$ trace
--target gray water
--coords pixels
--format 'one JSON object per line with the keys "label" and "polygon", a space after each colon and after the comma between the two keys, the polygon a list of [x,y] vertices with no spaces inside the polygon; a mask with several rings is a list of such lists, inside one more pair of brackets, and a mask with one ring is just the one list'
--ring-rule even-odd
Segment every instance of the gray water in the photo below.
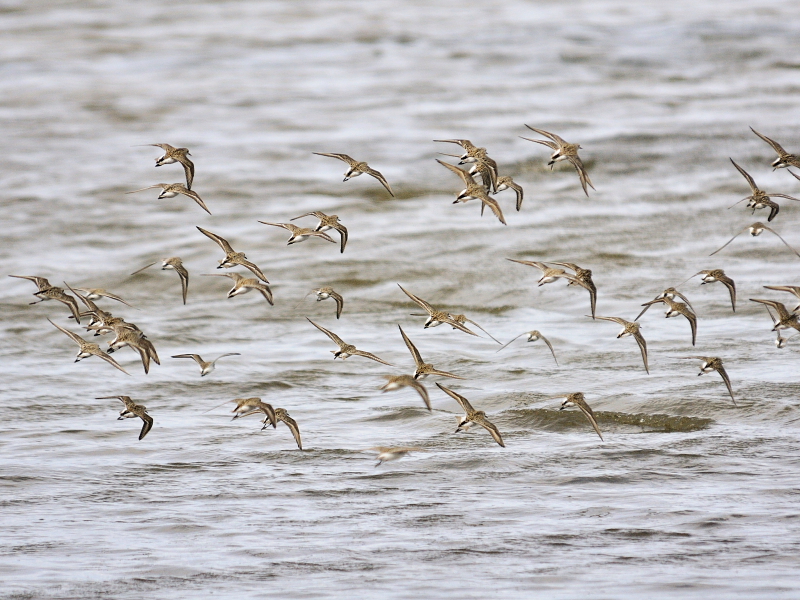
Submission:
{"label": "gray water", "polygon": [[[3,392],[0,407],[0,580],[3,598],[488,598],[797,597],[800,542],[799,336],[779,351],[767,312],[748,298],[791,299],[761,285],[798,284],[799,261],[771,234],[741,236],[713,259],[707,256],[743,227],[767,216],[730,205],[750,192],[729,157],[749,171],[762,189],[800,196],[800,181],[769,167],[775,153],[748,130],[749,125],[799,152],[800,26],[795,5],[784,2],[415,2],[169,2],[5,2],[0,5],[0,124],[3,142],[0,271],[113,290],[140,310],[106,301],[99,304],[144,329],[162,359],[146,376],[134,351],[115,353],[130,378],[94,357],[74,365],[76,346],[45,319],[79,331],[56,301],[30,306],[32,283],[7,277],[0,288]],[[616,339],[617,324],[588,320],[588,293],[557,283],[537,288],[538,271],[504,259],[571,261],[594,270],[599,314],[633,319],[641,303],[702,269],[723,268],[736,282],[740,298],[734,315],[724,286],[692,280],[680,287],[700,315],[697,347],[690,346],[688,323],[654,308],[640,319],[651,352],[648,376],[632,338]],[[451,204],[462,183],[432,160],[459,147],[431,142],[441,138],[469,138],[526,188],[522,211],[515,213],[513,191],[497,195],[509,225],[479,214],[477,203]],[[454,435],[459,406],[426,379],[434,409],[430,414],[411,389],[381,395],[382,376],[413,370],[396,325],[401,324],[427,361],[468,379],[440,381],[466,396],[499,427],[507,445],[502,449],[480,428]],[[275,295],[274,308],[254,293],[226,300],[229,279],[207,278],[223,255],[195,226],[222,234],[265,270]],[[397,283],[442,308],[465,313],[501,341],[537,328],[553,342],[560,367],[542,344],[519,340],[498,354],[496,343],[441,327],[426,330]],[[162,142],[191,148],[197,171],[194,186],[214,214],[209,216],[185,196],[157,201],[158,190],[124,195],[148,184],[183,181],[180,165],[152,168],[160,149],[134,146]],[[315,210],[338,214],[351,233],[347,249],[315,239],[287,247],[288,232],[263,225]],[[586,199],[570,166],[547,170],[548,149],[518,138],[534,136],[525,123],[577,141],[596,190]],[[284,408],[298,421],[306,450],[299,452],[285,426],[262,432],[255,416],[230,422],[228,400],[250,395]],[[345,164],[311,152],[345,152],[383,171],[398,196],[394,200],[368,175],[342,183]],[[333,345],[305,316],[397,366],[391,368],[359,357],[332,361]],[[93,398],[121,393],[147,406],[156,426],[139,442],[140,420],[116,421],[121,402]],[[577,409],[560,412],[556,395],[584,391],[605,435],[602,443]],[[779,199],[782,210],[771,226],[800,249],[800,205]],[[191,276],[186,307],[176,273],[152,268],[133,278],[127,274],[167,256],[182,256]],[[698,378],[696,355],[723,356],[737,400],[734,406],[716,372]],[[425,450],[376,468],[367,448],[379,445],[417,445]],[[239,352],[202,380],[195,364],[170,354]],[[333,302],[302,297],[324,284],[345,295],[344,314],[337,322]]]}

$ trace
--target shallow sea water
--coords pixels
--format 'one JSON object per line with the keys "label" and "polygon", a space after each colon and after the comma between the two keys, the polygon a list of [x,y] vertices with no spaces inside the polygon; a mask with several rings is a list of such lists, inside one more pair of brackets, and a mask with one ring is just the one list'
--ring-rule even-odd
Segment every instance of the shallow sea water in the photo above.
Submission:
{"label": "shallow sea water", "polygon": [[[761,285],[799,284],[800,262],[773,235],[741,236],[713,259],[707,256],[743,227],[767,217],[733,205],[749,188],[727,159],[734,158],[766,190],[800,196],[800,182],[769,166],[775,154],[748,130],[749,125],[799,152],[800,26],[793,6],[779,2],[491,2],[478,5],[450,2],[127,2],[0,3],[0,130],[3,140],[0,273],[47,276],[54,285],[106,287],[135,305],[100,304],[144,329],[162,359],[146,376],[129,348],[115,354],[130,378],[95,358],[73,364],[76,346],[45,319],[79,331],[56,301],[30,306],[32,283],[7,277],[0,288],[3,389],[0,416],[0,598],[488,598],[797,597],[800,542],[800,336],[777,350],[766,311],[748,298],[790,299]],[[693,279],[680,287],[699,313],[697,347],[691,348],[688,324],[654,307],[640,319],[650,352],[649,376],[633,339],[616,339],[617,324],[588,320],[588,293],[559,283],[537,287],[538,271],[504,259],[569,261],[592,269],[598,289],[597,315],[635,317],[644,301],[702,269],[723,268],[738,284],[737,312],[732,314],[726,288]],[[459,147],[433,141],[466,137],[482,147],[526,190],[521,212],[515,212],[512,190],[497,195],[509,225],[479,214],[477,203],[451,204],[462,183],[433,160]],[[413,370],[396,325],[400,324],[428,361],[467,380],[439,380],[470,399],[502,430],[506,449],[478,428],[454,435],[459,406],[427,380],[433,412],[409,389],[381,395],[382,376]],[[254,293],[226,300],[229,279],[209,278],[222,252],[194,226],[218,232],[262,267],[273,285],[274,308]],[[559,367],[542,343],[499,345],[443,327],[426,330],[397,283],[438,306],[467,315],[501,341],[537,328],[553,342]],[[163,142],[190,148],[197,169],[194,186],[214,214],[208,216],[186,197],[156,200],[158,189],[125,196],[126,191],[183,178],[179,164],[152,169],[160,149],[135,146]],[[351,233],[347,249],[315,239],[287,247],[288,232],[263,225],[315,210],[338,214]],[[525,123],[576,141],[597,191],[585,197],[570,166],[547,170],[547,149],[519,138],[534,136]],[[255,417],[231,422],[224,401],[250,395],[284,408],[299,422],[305,450],[298,451],[286,426],[262,432]],[[391,182],[396,199],[367,175],[342,183],[345,164],[311,152],[343,152],[368,162]],[[332,343],[306,321],[307,317],[396,366],[388,367],[359,357],[331,361]],[[116,421],[121,403],[94,397],[126,394],[148,407],[156,425],[140,442],[140,420]],[[132,278],[127,274],[166,256],[181,256],[190,272],[188,304],[182,306],[177,274],[152,268]],[[578,410],[560,411],[556,395],[583,390],[605,435],[602,443]],[[800,249],[800,204],[781,199],[781,211],[771,226]],[[694,354],[723,356],[737,399],[733,406],[717,373],[698,377]],[[170,359],[171,354],[239,352],[202,380],[194,362]],[[425,450],[378,467],[366,449],[378,445],[418,445]],[[337,322],[333,302],[302,297],[321,285],[331,285],[345,296],[344,314]]]}

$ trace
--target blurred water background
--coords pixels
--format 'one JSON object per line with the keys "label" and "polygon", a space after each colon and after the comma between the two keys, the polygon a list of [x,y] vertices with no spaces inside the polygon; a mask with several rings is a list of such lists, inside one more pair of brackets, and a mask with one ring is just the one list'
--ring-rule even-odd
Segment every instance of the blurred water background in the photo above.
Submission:
{"label": "blurred water background", "polygon": [[[756,238],[743,234],[717,256],[707,256],[742,228],[767,216],[731,204],[750,193],[730,156],[769,191],[800,195],[800,182],[769,166],[775,155],[749,126],[800,152],[800,26],[795,5],[778,1],[574,2],[270,1],[3,1],[0,5],[0,131],[3,141],[0,273],[47,276],[54,285],[107,287],[140,310],[106,301],[101,305],[143,328],[163,363],[146,376],[129,348],[114,355],[134,376],[128,377],[95,358],[74,365],[76,346],[45,319],[79,331],[57,301],[31,306],[32,283],[6,277],[0,287],[3,389],[0,410],[0,598],[545,598],[738,597],[797,598],[800,543],[799,337],[777,350],[766,310],[748,298],[790,299],[762,285],[798,284],[800,260],[768,232]],[[722,284],[700,286],[699,277],[681,286],[700,316],[697,347],[690,346],[688,323],[652,308],[640,320],[649,345],[651,375],[646,375],[634,340],[616,338],[618,325],[589,319],[588,293],[560,283],[537,287],[538,271],[504,259],[570,261],[593,270],[598,292],[597,314],[633,319],[644,301],[702,269],[724,268],[740,291],[735,315]],[[464,137],[483,147],[526,191],[521,212],[515,212],[512,190],[497,195],[509,225],[479,214],[477,202],[451,204],[462,183],[432,160],[461,149],[431,140]],[[432,364],[468,378],[443,381],[485,412],[504,434],[505,449],[480,428],[454,435],[459,406],[428,381],[432,413],[411,389],[381,395],[382,375],[413,371],[398,323]],[[219,233],[264,269],[276,297],[272,308],[256,293],[226,300],[229,280],[198,276],[213,271],[223,253],[194,226]],[[469,316],[501,341],[535,328],[552,340],[560,367],[542,343],[499,345],[443,327],[427,330],[397,283],[436,305]],[[183,181],[181,165],[152,168],[160,149],[135,146],[155,142],[189,147],[197,169],[194,185],[213,216],[185,197],[157,200],[158,190],[124,195],[148,184]],[[256,222],[281,222],[315,209],[339,215],[351,234],[346,251],[317,239],[286,247],[288,233]],[[255,416],[231,422],[223,401],[250,395],[284,408],[298,421],[306,450],[299,452],[285,426],[262,432]],[[571,166],[547,170],[548,149],[519,138],[535,136],[525,123],[576,141],[597,191],[585,198]],[[311,152],[345,152],[383,172],[398,195],[393,199],[368,175],[342,183],[345,164]],[[397,366],[389,367],[361,358],[332,361],[334,346],[306,317]],[[139,442],[140,420],[116,421],[121,402],[93,398],[120,394],[147,406],[156,426]],[[578,410],[560,412],[556,395],[582,390],[597,414],[606,442],[599,440]],[[188,304],[182,305],[177,274],[153,268],[131,278],[127,274],[169,255],[182,257],[190,273]],[[781,200],[782,210],[771,226],[800,249],[800,205]],[[734,406],[716,372],[699,378],[693,355],[723,356],[738,403]],[[418,445],[426,450],[377,468],[365,449],[378,445]],[[201,380],[196,364],[169,356],[239,352]],[[330,284],[346,298],[340,321],[332,301],[316,303],[305,293]]]}

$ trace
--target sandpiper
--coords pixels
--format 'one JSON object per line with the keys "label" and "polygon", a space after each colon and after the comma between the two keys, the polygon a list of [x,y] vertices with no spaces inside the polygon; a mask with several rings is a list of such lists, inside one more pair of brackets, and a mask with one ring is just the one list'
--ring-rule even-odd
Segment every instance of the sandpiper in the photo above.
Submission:
{"label": "sandpiper", "polygon": [[[800,332],[800,323],[798,320],[798,315],[788,310],[784,304],[777,301],[761,299],[750,299],[750,300],[764,305],[769,312],[771,306],[777,314],[777,318],[773,317],[774,326],[772,331],[776,331],[783,329],[793,328]],[[771,311],[770,316],[772,315]]]}
{"label": "sandpiper", "polygon": [[236,402],[236,406],[231,412],[235,413],[232,420],[247,416],[256,412],[260,411],[265,414],[265,427],[267,422],[272,423],[273,428],[277,428],[277,419],[276,412],[270,404],[263,402],[259,397],[253,397],[249,398],[238,398],[231,401]]}
{"label": "sandpiper", "polygon": [[457,322],[445,312],[434,309],[429,303],[406,290],[398,283],[398,287],[413,301],[426,311],[429,316],[423,328],[435,327],[443,323],[446,323],[457,329],[474,336],[479,337],[478,335],[470,330],[462,324]]}
{"label": "sandpiper", "polygon": [[233,280],[234,284],[227,294],[227,299],[250,292],[252,290],[257,290],[267,301],[270,305],[274,305],[272,292],[270,287],[255,278],[246,278],[235,272],[220,274],[203,274],[200,276],[216,276],[227,277]]}
{"label": "sandpiper", "polygon": [[[668,287],[655,297],[654,301],[666,298],[673,300],[677,297],[680,298],[694,313],[694,309],[686,296],[681,293],[674,287]],[[650,302],[642,305],[644,308],[634,320],[636,321],[656,302]]]}
{"label": "sandpiper", "polygon": [[318,211],[307,213],[291,219],[289,220],[293,221],[308,216],[313,216],[320,220],[314,230],[317,231],[327,231],[331,229],[334,229],[340,233],[340,253],[343,253],[348,239],[348,231],[346,227],[339,222],[339,217],[336,215],[326,215],[325,213]]}
{"label": "sandpiper", "polygon": [[415,379],[412,375],[405,375],[393,376],[386,375],[384,377],[388,382],[381,387],[383,393],[400,389],[404,387],[410,387],[417,391],[417,392],[423,400],[428,410],[431,411],[431,406],[429,396],[427,390],[422,383]]}
{"label": "sandpiper", "polygon": [[765,230],[769,231],[775,235],[796,255],[800,258],[800,254],[792,247],[774,230],[760,222],[756,222],[751,225],[744,228],[721,247],[709,255],[712,256],[719,252],[732,242],[737,237],[746,231],[750,232],[751,236],[755,237],[760,235]]}
{"label": "sandpiper", "polygon": [[384,176],[378,171],[369,167],[368,163],[357,161],[345,154],[333,153],[319,153],[315,152],[312,154],[335,158],[347,163],[349,167],[345,173],[343,182],[363,174],[367,174],[377,179],[394,198],[394,194]]}
{"label": "sandpiper", "polygon": [[558,367],[558,362],[552,345],[549,340],[542,335],[538,330],[534,330],[526,332],[520,334],[501,347],[497,352],[504,349],[514,341],[518,339],[523,336],[527,335],[528,337],[527,342],[533,342],[537,341],[541,339],[547,346],[550,350],[556,364]]}
{"label": "sandpiper", "polygon": [[197,193],[180,183],[166,184],[168,183],[160,183],[129,192],[125,194],[130,194],[161,187],[162,191],[157,199],[171,198],[175,197],[179,194],[182,194],[192,199],[204,210],[209,214],[211,213],[207,206]]}
{"label": "sandpiper", "polygon": [[[591,278],[591,271],[587,269],[581,269],[582,272],[588,272],[588,275],[584,275],[585,279],[566,273],[563,269],[557,269],[550,267],[544,263],[537,261],[525,261],[507,258],[506,260],[517,263],[538,268],[542,272],[542,276],[538,281],[538,287],[553,282],[560,278],[568,280],[568,285],[573,284],[582,287],[588,291],[590,295],[590,307],[593,319],[596,307],[597,291],[595,286]],[[559,263],[561,264],[572,265],[572,263]],[[577,265],[572,266],[577,267]]]}
{"label": "sandpiper", "polygon": [[109,346],[108,353],[110,354],[125,346],[129,347],[140,355],[145,373],[149,373],[150,362],[151,358],[155,363],[160,365],[160,361],[153,345],[144,335],[140,330],[127,327],[120,327],[114,326],[113,330],[115,334],[115,338],[108,342]]}
{"label": "sandpiper", "polygon": [[164,155],[155,159],[155,166],[158,167],[168,164],[179,163],[183,166],[186,178],[186,188],[191,189],[195,170],[193,162],[187,157],[191,155],[187,148],[177,148],[167,144],[146,144],[145,146],[150,146],[159,147],[164,151]]}
{"label": "sandpiper", "polygon": [[249,270],[263,281],[269,284],[269,280],[264,275],[259,267],[255,264],[249,261],[244,252],[236,252],[231,246],[229,242],[220,236],[204,229],[198,226],[198,230],[219,245],[226,254],[225,259],[219,261],[218,269],[225,268],[231,268],[237,265],[243,266]]}
{"label": "sandpiper", "polygon": [[337,358],[345,359],[353,355],[360,356],[391,366],[391,364],[370,353],[359,350],[353,345],[348,344],[334,333],[320,326],[307,318],[308,321],[318,329],[324,333],[335,343],[339,346],[339,351],[331,351],[334,355],[334,360]]}
{"label": "sandpiper", "polygon": [[[777,291],[781,291],[793,294],[800,301],[800,286],[763,286],[764,288],[773,290]],[[792,312],[796,313],[800,312],[800,304],[798,304],[793,310]]]}
{"label": "sandpiper", "polygon": [[460,140],[455,139],[451,140],[433,140],[437,142],[455,143],[463,147],[465,152],[460,158],[459,164],[475,163],[481,161],[485,162],[494,172],[496,178],[498,171],[498,167],[495,161],[489,157],[486,148],[473,145],[470,140]]}
{"label": "sandpiper", "polygon": [[[297,423],[284,408],[274,408],[274,415],[276,420],[284,423],[290,430],[299,449],[302,450],[302,442],[300,432]],[[265,403],[260,403],[256,409],[246,414],[254,414],[257,412],[261,412],[265,414],[262,431],[270,425],[270,418],[267,407],[272,407]]]}
{"label": "sandpiper", "polygon": [[262,221],[257,221],[260,223],[283,228],[291,232],[291,235],[287,243],[289,245],[304,241],[310,237],[319,237],[329,242],[336,243],[328,234],[321,231],[317,231],[310,228],[301,228],[289,223],[274,223]]}
{"label": "sandpiper", "polygon": [[31,305],[50,300],[57,300],[68,306],[77,323],[80,323],[80,313],[77,302],[75,298],[66,294],[62,288],[51,285],[46,278],[35,276],[27,276],[9,275],[9,277],[26,279],[32,281],[37,285],[38,291],[33,294],[39,299],[30,303]]}
{"label": "sandpiper", "polygon": [[505,447],[501,434],[497,427],[486,418],[484,411],[476,411],[465,397],[447,388],[436,382],[437,387],[456,400],[465,412],[464,417],[460,419],[455,433],[466,429],[468,425],[473,423],[481,426],[491,433],[493,438],[501,447]]}
{"label": "sandpiper", "polygon": [[578,150],[582,147],[578,144],[570,144],[560,137],[546,131],[525,125],[528,128],[543,136],[549,138],[549,140],[542,140],[526,138],[521,136],[523,139],[549,147],[554,151],[548,164],[552,170],[556,162],[566,160],[572,164],[578,173],[583,190],[588,197],[587,185],[595,189],[591,182],[583,164],[578,154]]}
{"label": "sandpiper", "polygon": [[402,337],[407,347],[410,352],[415,363],[415,370],[413,376],[414,379],[423,379],[429,375],[435,375],[457,379],[464,379],[466,378],[436,369],[433,365],[425,363],[416,347],[407,336],[399,325],[398,326]]}
{"label": "sandpiper", "polygon": [[129,375],[131,375],[115,361],[116,360],[101,349],[98,344],[92,343],[85,340],[76,334],[71,332],[48,319],[49,322],[73,340],[79,346],[79,350],[77,354],[74,362],[78,362],[83,359],[93,355],[101,358],[119,370]]}
{"label": "sandpiper", "polygon": [[[183,304],[185,305],[188,292],[189,274],[187,269],[183,266],[182,259],[178,257],[163,258],[162,260],[161,270],[174,270],[179,276],[181,282],[182,290]],[[136,275],[158,263],[154,262],[130,274],[132,275]]]}
{"label": "sandpiper", "polygon": [[577,392],[579,393],[572,393],[567,395],[559,410],[563,410],[570,406],[577,406],[583,413],[590,422],[596,432],[602,441],[604,441],[600,430],[593,412],[591,408],[585,400],[583,393]]}
{"label": "sandpiper", "polygon": [[336,301],[336,318],[339,319],[343,309],[344,302],[343,297],[330,287],[321,287],[313,290],[306,295],[306,297],[311,294],[315,294],[317,298],[317,302],[332,298]]}
{"label": "sandpiper", "polygon": [[118,420],[122,420],[128,418],[140,418],[144,422],[138,439],[142,440],[152,428],[153,424],[153,419],[147,414],[147,410],[145,406],[137,404],[128,396],[112,396],[110,397],[100,397],[95,399],[118,399],[124,403],[125,409],[121,411]]}
{"label": "sandpiper", "polygon": [[200,367],[201,371],[201,377],[202,377],[214,371],[216,362],[221,358],[229,356],[237,356],[241,353],[227,353],[222,355],[221,355],[211,361],[204,361],[200,355],[196,354],[185,354],[173,355],[172,358],[189,358],[195,360]]}
{"label": "sandpiper", "polygon": [[656,299],[642,305],[645,306],[659,303],[663,303],[667,305],[668,309],[665,315],[666,318],[676,317],[679,315],[683,315],[689,322],[692,334],[692,345],[695,346],[697,327],[697,318],[694,312],[685,304],[681,302],[676,302],[668,297],[666,297]]}
{"label": "sandpiper", "polygon": [[640,332],[640,325],[636,322],[630,322],[624,319],[617,317],[606,317],[598,316],[597,319],[615,322],[624,327],[617,336],[617,339],[628,336],[633,336],[639,346],[646,371],[649,375],[648,359],[646,342]]}
{"label": "sandpiper", "polygon": [[595,318],[597,295],[597,290],[592,278],[592,271],[589,269],[582,268],[576,264],[568,262],[552,262],[554,264],[565,267],[573,271],[576,280],[568,280],[567,286],[578,285],[585,288],[590,294],[590,299],[592,318]]}
{"label": "sandpiper", "polygon": [[688,359],[698,359],[703,361],[700,367],[699,376],[712,371],[717,371],[722,378],[725,384],[735,406],[736,405],[729,377],[723,365],[722,359],[718,357],[691,356],[689,357],[682,357]]}
{"label": "sandpiper", "polygon": [[523,188],[513,181],[512,177],[508,176],[502,176],[497,178],[496,185],[496,190],[494,193],[496,194],[507,189],[512,189],[516,194],[516,210],[520,212],[523,200]]}
{"label": "sandpiper", "polygon": [[793,167],[800,168],[800,156],[791,154],[785,151],[783,147],[773,140],[759,133],[750,126],[751,131],[763,140],[769,144],[778,155],[778,158],[774,160],[772,164],[773,170],[780,168]]}
{"label": "sandpiper", "polygon": [[752,191],[751,195],[737,202],[729,208],[732,208],[742,202],[749,201],[747,207],[753,209],[753,215],[756,209],[770,208],[770,213],[767,220],[771,222],[779,212],[780,208],[778,204],[770,200],[771,197],[778,197],[796,201],[800,201],[799,199],[784,194],[770,193],[766,193],[758,188],[753,178],[732,159],[730,159],[732,163],[747,181]]}
{"label": "sandpiper", "polygon": [[444,166],[459,176],[466,186],[458,195],[454,203],[465,202],[471,199],[480,199],[484,206],[488,206],[502,224],[507,225],[501,209],[497,201],[489,196],[486,187],[477,183],[468,172],[440,160],[436,159],[438,163]]}
{"label": "sandpiper", "polygon": [[703,275],[701,285],[717,282],[723,283],[727,288],[729,292],[733,312],[735,312],[736,294],[736,289],[734,281],[725,274],[724,270],[720,269],[713,269],[711,270],[703,270],[690,277],[689,279],[698,275]]}
{"label": "sandpiper", "polygon": [[421,451],[425,451],[421,448],[417,447],[387,447],[379,446],[377,447],[373,447],[368,450],[378,452],[376,467],[380,466],[382,463],[400,459],[410,452]]}

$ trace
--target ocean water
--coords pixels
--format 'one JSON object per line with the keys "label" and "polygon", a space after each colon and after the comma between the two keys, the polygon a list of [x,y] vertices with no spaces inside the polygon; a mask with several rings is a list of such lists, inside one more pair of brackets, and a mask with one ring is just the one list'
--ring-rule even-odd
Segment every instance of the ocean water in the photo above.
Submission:
{"label": "ocean water", "polygon": [[[137,354],[126,348],[114,354],[131,377],[94,358],[72,363],[77,346],[45,320],[81,332],[57,301],[32,305],[32,282],[2,278],[0,446],[0,598],[490,598],[797,597],[800,541],[800,336],[776,349],[767,311],[749,298],[771,298],[794,306],[788,294],[763,289],[763,285],[800,285],[800,259],[768,231],[756,238],[743,234],[717,255],[708,256],[744,227],[767,218],[733,203],[750,193],[732,158],[766,191],[800,196],[800,181],[769,167],[776,154],[749,127],[800,153],[800,26],[793,5],[780,2],[453,2],[124,2],[2,2],[0,12],[0,128],[6,153],[0,166],[1,273],[45,276],[55,285],[108,288],[135,306],[97,302],[145,331],[162,360],[145,376]],[[697,346],[692,348],[688,323],[654,306],[640,320],[649,351],[649,376],[633,339],[615,339],[619,325],[589,318],[588,292],[559,282],[537,287],[539,271],[505,259],[573,262],[594,271],[598,315],[634,318],[643,302],[703,269],[723,268],[738,286],[735,314],[724,286],[692,279],[680,286],[698,312]],[[520,213],[511,190],[497,194],[509,226],[480,213],[477,201],[452,205],[462,183],[433,160],[461,148],[434,139],[470,138],[526,190]],[[218,233],[264,269],[275,295],[274,307],[256,293],[227,299],[230,280],[210,277],[223,253],[196,226]],[[428,328],[398,284],[444,310],[465,314],[502,342],[536,328],[552,342],[559,365],[541,342],[500,345],[444,327]],[[127,195],[132,189],[184,180],[180,164],[153,168],[156,142],[189,147],[196,166],[194,186],[213,215],[185,197],[157,200],[158,189]],[[349,231],[347,250],[315,238],[287,247],[288,232],[257,221],[283,222],[312,210],[338,215]],[[383,375],[411,373],[414,365],[396,326],[401,325],[428,362],[467,379],[427,378],[433,411],[410,388],[382,395]],[[584,196],[574,169],[561,162],[550,172],[547,148],[519,138],[536,136],[525,124],[557,133],[580,146],[595,190]],[[302,453],[283,424],[263,432],[256,417],[230,421],[231,399],[254,396],[289,411],[303,432]],[[461,409],[433,380],[469,398],[503,433],[503,449],[480,427],[454,434]],[[346,164],[311,152],[345,152],[383,172],[397,197],[368,175],[342,182]],[[394,365],[390,367],[359,357],[332,361],[334,346],[306,317]],[[769,226],[800,250],[800,204],[777,198],[783,209]],[[155,427],[139,442],[140,420],[115,420],[123,406],[112,395],[128,395],[147,407]],[[561,394],[583,391],[605,435],[601,442],[578,409],[559,411]],[[142,266],[169,256],[180,256],[191,274],[185,307],[176,273]],[[736,396],[735,406],[716,372],[699,377],[696,356],[722,356]],[[423,450],[376,468],[372,446],[416,446]],[[207,358],[233,351],[205,378],[193,362],[169,357],[193,351]],[[339,321],[332,300],[316,303],[310,289],[333,285],[346,299]]]}

